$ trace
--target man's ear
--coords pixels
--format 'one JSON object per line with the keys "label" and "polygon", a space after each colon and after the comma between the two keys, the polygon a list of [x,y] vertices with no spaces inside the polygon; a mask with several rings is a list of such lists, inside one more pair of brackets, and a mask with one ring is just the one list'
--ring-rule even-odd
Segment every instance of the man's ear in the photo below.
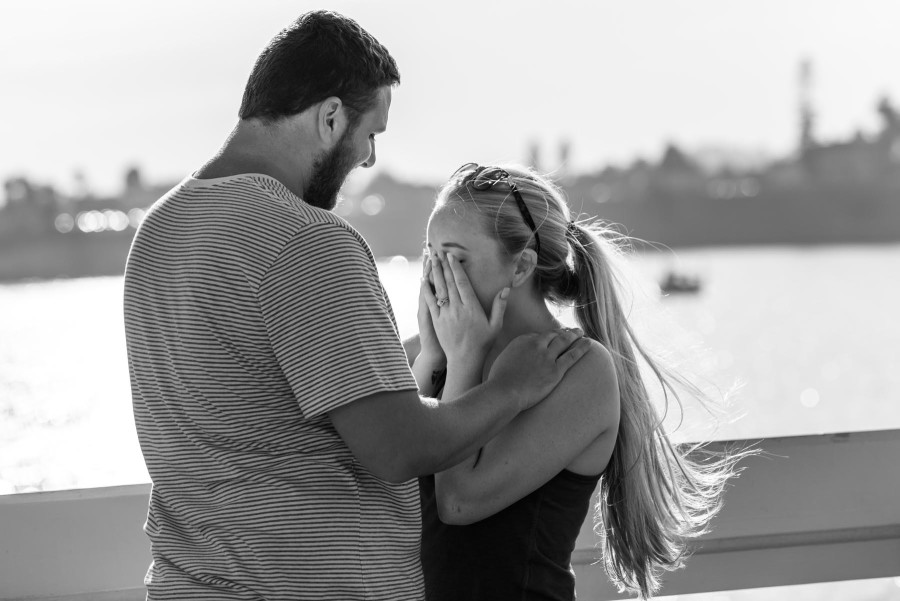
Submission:
{"label": "man's ear", "polygon": [[518,287],[530,280],[536,268],[537,260],[537,253],[532,249],[526,247],[516,261],[511,287]]}
{"label": "man's ear", "polygon": [[348,122],[346,110],[340,98],[332,96],[319,103],[316,115],[317,132],[320,138],[329,148],[338,142],[348,126]]}

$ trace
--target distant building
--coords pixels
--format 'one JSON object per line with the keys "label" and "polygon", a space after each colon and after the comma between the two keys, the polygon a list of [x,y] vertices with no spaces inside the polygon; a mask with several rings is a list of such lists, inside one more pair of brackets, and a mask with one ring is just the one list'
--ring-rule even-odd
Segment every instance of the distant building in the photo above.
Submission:
{"label": "distant building", "polygon": [[0,211],[0,237],[15,237],[44,234],[54,230],[53,221],[60,204],[60,197],[52,186],[36,184],[24,177],[14,177],[4,181],[4,202]]}
{"label": "distant building", "polygon": [[117,200],[120,207],[124,210],[135,209],[146,209],[178,183],[170,182],[149,185],[145,184],[141,171],[138,167],[131,167],[126,171],[124,181],[124,188]]}
{"label": "distant building", "polygon": [[705,189],[706,177],[694,161],[689,158],[675,144],[669,144],[666,149],[659,164],[652,172],[651,179],[654,187],[680,194],[703,194]]}
{"label": "distant building", "polygon": [[849,140],[827,144],[817,144],[810,147],[801,149],[800,162],[806,170],[813,183],[829,185],[886,184],[896,184],[900,182],[900,115],[886,97],[879,102],[877,109],[882,118],[883,127],[873,138],[868,138],[859,132]]}

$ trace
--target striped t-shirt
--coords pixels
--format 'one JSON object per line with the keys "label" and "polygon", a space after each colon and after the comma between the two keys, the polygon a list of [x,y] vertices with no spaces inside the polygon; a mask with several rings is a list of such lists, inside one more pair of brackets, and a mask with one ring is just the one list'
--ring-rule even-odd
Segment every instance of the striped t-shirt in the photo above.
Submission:
{"label": "striped t-shirt", "polygon": [[399,339],[392,310],[367,244],[353,228],[332,213],[307,205],[272,177],[252,174],[207,180],[186,179],[153,205],[136,235],[126,268],[124,310],[136,429],[153,484],[145,530],[151,541],[153,562],[145,579],[149,599],[422,599],[423,589],[419,556],[420,519],[416,483],[391,484],[372,475],[356,460],[335,430],[326,412],[374,393],[417,389]]}

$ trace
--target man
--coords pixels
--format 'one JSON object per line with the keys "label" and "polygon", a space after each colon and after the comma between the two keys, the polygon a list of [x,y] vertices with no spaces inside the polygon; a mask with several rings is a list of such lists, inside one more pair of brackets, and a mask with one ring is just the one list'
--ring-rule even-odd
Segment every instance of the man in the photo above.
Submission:
{"label": "man", "polygon": [[273,39],[257,60],[246,87],[239,122],[217,155],[152,206],[134,240],[126,271],[124,312],[136,427],[153,485],[145,529],[151,541],[153,561],[145,579],[149,599],[422,599],[423,593],[418,553],[420,521],[415,477],[449,467],[471,454],[517,414],[545,396],[586,349],[573,332],[525,339],[499,360],[488,381],[458,399],[442,403],[419,397],[369,248],[355,230],[332,213],[341,184],[352,168],[375,164],[375,135],[386,130],[392,87],[400,81],[395,63],[383,46],[351,20],[327,11],[307,13]]}

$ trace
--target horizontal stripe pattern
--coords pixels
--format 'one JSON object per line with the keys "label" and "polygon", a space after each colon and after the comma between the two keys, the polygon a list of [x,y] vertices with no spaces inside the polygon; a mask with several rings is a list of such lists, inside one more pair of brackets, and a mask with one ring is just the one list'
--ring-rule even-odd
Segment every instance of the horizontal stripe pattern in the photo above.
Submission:
{"label": "horizontal stripe pattern", "polygon": [[149,599],[422,599],[423,591],[418,552],[420,521],[415,481],[394,485],[376,478],[357,462],[333,427],[326,413],[354,400],[380,392],[417,389],[397,333],[395,319],[368,245],[354,229],[334,214],[306,205],[274,179],[261,175],[244,175],[212,180],[186,179],[151,207],[132,244],[125,276],[124,313],[135,422],[153,485],[145,528],[155,559],[146,577]]}

